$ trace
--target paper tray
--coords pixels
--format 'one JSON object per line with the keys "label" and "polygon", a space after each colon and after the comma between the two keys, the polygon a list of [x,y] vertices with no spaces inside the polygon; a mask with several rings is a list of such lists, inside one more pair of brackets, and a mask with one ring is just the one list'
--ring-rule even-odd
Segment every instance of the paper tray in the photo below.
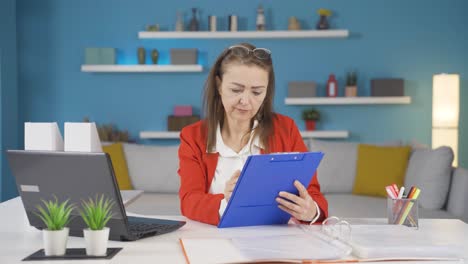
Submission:
{"label": "paper tray", "polygon": [[116,255],[123,248],[119,247],[120,248],[108,248],[105,256],[90,256],[86,255],[86,251],[85,248],[67,248],[65,255],[61,256],[46,256],[44,250],[40,249],[22,260],[23,261],[30,261],[53,260],[69,260],[92,259],[110,259]]}

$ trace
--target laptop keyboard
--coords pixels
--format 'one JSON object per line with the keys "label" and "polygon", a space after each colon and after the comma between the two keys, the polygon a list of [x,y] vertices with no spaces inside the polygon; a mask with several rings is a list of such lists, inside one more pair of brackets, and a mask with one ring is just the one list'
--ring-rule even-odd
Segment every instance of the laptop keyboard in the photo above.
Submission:
{"label": "laptop keyboard", "polygon": [[140,238],[150,236],[158,235],[171,232],[172,231],[176,230],[182,226],[184,224],[166,224],[150,223],[146,223],[130,222],[129,225],[130,232],[134,235]]}

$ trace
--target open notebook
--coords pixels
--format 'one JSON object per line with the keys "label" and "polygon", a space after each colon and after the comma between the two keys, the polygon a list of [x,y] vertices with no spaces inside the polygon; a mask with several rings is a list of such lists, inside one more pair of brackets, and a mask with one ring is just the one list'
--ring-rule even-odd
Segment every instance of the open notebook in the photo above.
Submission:
{"label": "open notebook", "polygon": [[348,225],[339,224],[325,227],[315,226],[300,226],[302,232],[297,233],[274,235],[269,236],[262,232],[258,237],[253,229],[250,236],[223,238],[200,238],[192,237],[179,239],[188,263],[192,264],[205,263],[224,263],[269,262],[273,261],[287,263],[304,263],[311,262],[315,263],[340,262],[359,262],[405,260],[411,261],[436,260],[459,261],[462,257],[462,248],[448,241],[441,240],[427,232],[411,229],[405,226],[393,225]]}

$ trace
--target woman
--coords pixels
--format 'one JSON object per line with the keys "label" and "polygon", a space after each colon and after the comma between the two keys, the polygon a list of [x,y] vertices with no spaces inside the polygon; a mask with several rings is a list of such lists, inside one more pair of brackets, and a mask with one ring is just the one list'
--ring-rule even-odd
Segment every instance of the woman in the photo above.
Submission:
{"label": "woman", "polygon": [[[188,218],[217,226],[226,206],[248,155],[278,152],[306,152],[307,149],[293,120],[287,117],[273,112],[274,74],[270,50],[243,43],[228,48],[222,52],[211,69],[206,82],[204,98],[205,119],[184,128],[180,133],[179,162],[179,173],[181,180],[179,194],[182,214]],[[315,174],[307,188],[297,181],[293,184],[299,190],[299,195],[284,192],[280,192],[276,200],[280,208],[290,214],[295,222],[312,223],[326,219],[328,212],[328,204],[320,191],[321,190]]]}

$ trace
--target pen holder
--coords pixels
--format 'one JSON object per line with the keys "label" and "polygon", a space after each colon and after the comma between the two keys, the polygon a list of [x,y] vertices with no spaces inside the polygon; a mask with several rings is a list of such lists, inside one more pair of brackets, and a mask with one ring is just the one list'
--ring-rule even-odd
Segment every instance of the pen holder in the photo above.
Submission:
{"label": "pen holder", "polygon": [[419,219],[418,210],[418,200],[414,199],[404,198],[398,199],[387,198],[387,210],[388,224],[398,224],[403,225],[417,229],[418,229],[418,217]]}

